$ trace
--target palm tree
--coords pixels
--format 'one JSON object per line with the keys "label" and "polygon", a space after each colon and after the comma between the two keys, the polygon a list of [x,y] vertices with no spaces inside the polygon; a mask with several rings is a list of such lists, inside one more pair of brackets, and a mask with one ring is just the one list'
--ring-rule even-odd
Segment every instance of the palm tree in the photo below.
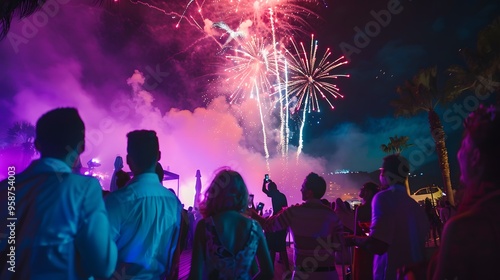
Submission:
{"label": "palm tree", "polygon": [[381,147],[380,147],[383,152],[389,154],[394,154],[394,149],[393,144],[394,143],[390,142],[387,144],[382,144]]}
{"label": "palm tree", "polygon": [[454,200],[451,183],[448,156],[445,140],[445,133],[439,116],[435,110],[436,106],[441,103],[445,103],[450,101],[457,97],[457,95],[443,90],[438,90],[437,79],[437,67],[432,67],[420,71],[411,81],[406,81],[404,85],[397,88],[397,93],[399,98],[390,103],[396,108],[396,116],[413,116],[421,112],[427,112],[431,134],[436,146],[436,151],[440,168],[442,173],[443,183],[447,193],[449,194],[449,201],[454,206]]}
{"label": "palm tree", "polygon": [[393,137],[389,137],[390,141],[388,144],[382,144],[381,147],[382,151],[388,154],[399,154],[405,149],[413,145],[408,143],[409,139],[409,137],[407,136],[403,136],[399,137],[396,135]]}
{"label": "palm tree", "polygon": [[[30,16],[38,10],[44,5],[47,0],[2,0],[0,3],[0,41],[5,38],[10,28],[11,23],[14,16],[15,15],[19,16],[19,18],[24,18]],[[91,0],[90,3],[100,4],[105,2],[107,0]]]}
{"label": "palm tree", "polygon": [[[396,134],[394,137],[389,137],[390,141],[388,144],[382,144],[381,147],[382,151],[383,151],[388,154],[395,154],[399,155],[405,148],[412,146],[412,144],[408,144],[409,137],[407,136],[398,137]],[[405,182],[406,192],[407,190],[408,195],[410,195],[411,194],[410,189],[408,177]]]}
{"label": "palm tree", "polygon": [[468,49],[461,49],[460,53],[464,59],[465,67],[454,65],[450,66],[447,70],[450,74],[450,78],[447,82],[445,90],[454,95],[459,94],[465,91],[472,90],[477,94],[482,94],[497,92],[497,94],[500,89],[500,17],[497,17],[491,24],[479,32],[476,46],[476,50]]}
{"label": "palm tree", "polygon": [[12,0],[10,1],[0,1],[0,40],[2,40],[7,34],[9,30],[12,19],[15,14],[19,15],[20,19],[26,17],[34,13],[37,9],[41,7],[46,0]]}
{"label": "palm tree", "polygon": [[36,150],[34,145],[35,135],[35,127],[31,123],[22,121],[24,122],[16,122],[12,127],[8,129],[7,133],[7,137],[8,141],[11,145],[15,147],[19,147],[22,153],[22,163],[24,168],[32,157],[36,154]]}

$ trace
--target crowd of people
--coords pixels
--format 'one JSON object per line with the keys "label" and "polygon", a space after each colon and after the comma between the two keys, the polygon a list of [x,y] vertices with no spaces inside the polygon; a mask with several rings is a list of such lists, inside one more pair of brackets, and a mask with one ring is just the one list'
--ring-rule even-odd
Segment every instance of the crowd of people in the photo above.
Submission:
{"label": "crowd of people", "polygon": [[[380,168],[379,184],[368,182],[361,187],[359,195],[364,202],[353,211],[340,198],[331,204],[323,198],[326,191],[326,182],[322,176],[312,172],[305,177],[300,190],[303,203],[289,206],[285,195],[279,191],[277,184],[265,176],[261,189],[272,201],[272,210],[264,215],[262,208],[249,207],[249,193],[243,175],[227,167],[217,170],[198,208],[185,209],[173,191],[162,186],[163,169],[158,162],[161,157],[158,137],[154,131],[138,130],[127,133],[127,162],[132,174],[123,171],[124,160],[117,156],[110,192],[103,195],[101,186],[95,178],[78,174],[79,155],[85,150],[85,125],[75,108],[60,108],[49,111],[37,120],[35,145],[41,156],[24,171],[0,183],[0,200],[10,206],[0,209],[0,218],[8,224],[0,233],[1,279],[178,279],[180,251],[187,247],[193,248],[189,279],[273,279],[277,253],[285,271],[281,279],[340,279],[336,264],[344,261],[337,257],[354,247],[351,279],[496,279],[496,256],[500,249],[500,220],[497,214],[500,207],[500,175],[496,161],[500,156],[500,121],[498,108],[481,107],[466,120],[464,137],[458,156],[465,195],[457,209],[446,201],[441,201],[437,210],[428,202],[422,207],[408,195],[406,188],[410,165],[399,153],[385,157]],[[432,258],[427,256],[426,247],[430,232],[435,240],[440,239],[438,250]],[[294,260],[288,260],[286,239],[288,231],[293,235]]]}

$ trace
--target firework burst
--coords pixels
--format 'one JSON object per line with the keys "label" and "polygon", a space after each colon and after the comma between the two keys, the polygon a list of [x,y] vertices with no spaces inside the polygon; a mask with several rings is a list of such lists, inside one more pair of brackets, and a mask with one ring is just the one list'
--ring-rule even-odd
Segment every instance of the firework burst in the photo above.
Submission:
{"label": "firework burst", "polygon": [[300,50],[294,40],[290,38],[294,51],[295,49],[295,55],[287,51],[289,78],[287,84],[289,98],[296,97],[298,101],[294,111],[303,109],[309,112],[314,111],[320,112],[319,100],[322,99],[326,101],[332,109],[334,109],[333,100],[339,98],[345,97],[339,93],[339,89],[334,82],[338,77],[349,77],[349,75],[339,74],[332,74],[331,72],[338,67],[347,63],[342,56],[331,62],[328,60],[331,55],[330,49],[327,49],[321,59],[317,59],[318,42],[311,36],[310,50],[309,55],[306,51],[303,43],[300,43]]}
{"label": "firework burst", "polygon": [[231,104],[241,98],[245,98],[248,93],[251,99],[255,97],[257,93],[269,94],[272,88],[272,82],[268,79],[274,75],[275,76],[273,46],[266,43],[264,39],[252,38],[238,47],[232,48],[234,55],[227,55],[226,57],[230,62],[231,65],[225,69],[226,77],[226,81],[236,86],[230,97]]}
{"label": "firework burst", "polygon": [[[306,28],[311,28],[307,19],[311,17],[320,18],[317,14],[301,5],[301,4],[315,1],[297,0],[229,0],[224,1],[220,0],[209,1],[203,0],[190,0],[182,13],[178,14],[180,16],[176,26],[177,28],[185,19],[190,25],[206,26],[207,20],[215,22],[223,21],[229,26],[235,28],[243,22],[248,21],[252,22],[251,30],[244,30],[251,35],[263,36],[271,33],[271,20],[277,26],[275,32],[281,35],[289,35],[292,33],[304,33]],[[275,14],[271,18],[271,13]]]}
{"label": "firework burst", "polygon": [[251,39],[237,47],[233,48],[234,55],[227,55],[226,58],[231,62],[231,66],[224,69],[229,77],[225,80],[231,84],[235,84],[236,88],[230,96],[230,103],[233,103],[249,94],[251,98],[255,98],[257,102],[260,118],[263,136],[264,151],[266,159],[270,158],[267,144],[267,140],[265,118],[263,110],[263,104],[266,98],[270,94],[272,87],[272,82],[268,79],[277,73],[274,70],[275,61],[274,49],[273,45],[267,44],[264,39],[252,37]]}
{"label": "firework burst", "polygon": [[[296,119],[301,119],[300,125],[295,130],[300,130],[299,151],[302,150],[304,129],[307,114],[313,111],[319,112],[321,102],[327,104],[333,109],[335,99],[343,97],[334,81],[339,77],[348,77],[348,75],[333,74],[337,67],[347,63],[342,56],[332,62],[330,49],[327,49],[321,58],[317,58],[318,42],[312,37],[309,51],[302,43],[298,44],[293,40],[287,41],[288,37],[311,32],[310,19],[319,19],[319,16],[307,8],[312,4],[317,4],[319,0],[187,0],[182,4],[176,1],[168,1],[152,0],[147,2],[128,0],[137,5],[141,5],[167,16],[171,22],[156,21],[161,28],[152,28],[155,32],[173,27],[183,36],[179,36],[180,53],[185,53],[192,49],[203,50],[203,54],[211,52],[216,58],[224,60],[224,66],[211,74],[224,86],[222,90],[217,90],[216,94],[229,94],[228,100],[232,104],[239,103],[247,98],[255,99],[263,132],[265,156],[269,157],[266,136],[266,124],[273,123],[268,119],[272,111],[279,107],[281,124],[279,128],[279,150],[283,156],[287,156],[290,137],[294,132],[289,129],[290,114],[303,110],[302,114],[295,114]],[[248,113],[241,112],[242,117]]]}
{"label": "firework burst", "polygon": [[[349,75],[330,73],[336,68],[347,63],[342,56],[331,62],[328,60],[331,55],[330,49],[327,49],[321,59],[317,60],[318,43],[313,34],[311,37],[310,52],[307,53],[303,43],[300,43],[300,49],[291,37],[291,43],[295,52],[295,55],[286,49],[286,54],[288,66],[284,65],[283,70],[289,75],[285,83],[287,91],[284,97],[280,96],[280,103],[286,97],[286,104],[288,109],[291,104],[288,100],[294,100],[294,106],[293,111],[297,112],[302,109],[302,117],[299,132],[299,143],[297,153],[297,159],[303,148],[304,125],[306,121],[306,113],[313,111],[320,112],[319,100],[325,100],[329,105],[331,109],[334,109],[333,100],[339,98],[343,98],[335,82],[338,77],[349,77]],[[283,122],[288,123],[286,119]]]}

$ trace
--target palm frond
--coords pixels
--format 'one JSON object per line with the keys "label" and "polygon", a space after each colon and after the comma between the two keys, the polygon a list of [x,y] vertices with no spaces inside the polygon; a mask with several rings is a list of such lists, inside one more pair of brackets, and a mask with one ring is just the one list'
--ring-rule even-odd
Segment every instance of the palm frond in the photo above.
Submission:
{"label": "palm frond", "polygon": [[399,154],[405,149],[413,145],[413,144],[406,143],[410,140],[408,136],[403,136],[399,137],[396,135],[392,137],[389,137],[389,141],[390,140],[388,144],[382,144],[380,147],[383,152],[390,154],[390,153],[395,154]]}
{"label": "palm frond", "polygon": [[23,18],[32,14],[37,11],[46,0],[7,0],[3,1],[0,1],[0,40],[2,40],[7,34],[10,28],[11,23],[14,16],[18,14],[19,18]]}
{"label": "palm frond", "polygon": [[[41,8],[47,0],[0,0],[0,41],[6,37],[11,25],[12,19],[17,15],[20,19],[31,15]],[[92,0],[91,2],[96,5],[104,3],[107,0]]]}

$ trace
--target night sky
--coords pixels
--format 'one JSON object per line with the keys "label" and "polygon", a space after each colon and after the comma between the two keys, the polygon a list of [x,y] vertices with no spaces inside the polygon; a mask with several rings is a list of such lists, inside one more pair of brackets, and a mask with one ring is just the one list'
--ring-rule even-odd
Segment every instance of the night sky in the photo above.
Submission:
{"label": "night sky", "polygon": [[[388,143],[390,135],[408,136],[414,145],[402,154],[408,157],[414,149],[426,149],[429,138],[429,128],[425,113],[412,118],[395,118],[390,102],[396,97],[395,88],[414,76],[420,69],[437,65],[441,84],[445,82],[447,66],[463,63],[459,53],[460,48],[474,48],[478,32],[500,14],[500,5],[495,1],[316,1],[300,1],[296,3],[316,13],[304,17],[310,25],[291,32],[297,40],[308,44],[312,32],[319,43],[318,55],[330,47],[334,58],[357,48],[349,57],[350,63],[337,69],[338,73],[348,73],[352,77],[338,80],[338,85],[345,98],[334,102],[335,110],[330,110],[326,104],[320,102],[321,112],[309,113],[305,127],[304,148],[300,162],[295,162],[295,153],[288,162],[280,158],[276,149],[278,122],[271,112],[267,121],[270,160],[264,160],[260,122],[253,102],[245,100],[231,107],[227,102],[227,95],[221,94],[228,85],[220,81],[223,57],[216,42],[185,21],[175,28],[179,18],[172,13],[182,13],[185,1],[148,1],[159,9],[150,8],[133,1],[106,2],[101,6],[92,5],[93,1],[73,0],[59,0],[50,8],[21,21],[14,20],[9,36],[0,43],[0,112],[2,131],[19,119],[34,123],[42,113],[59,106],[77,106],[89,129],[102,133],[89,133],[92,143],[83,158],[100,157],[107,168],[111,169],[114,156],[125,153],[125,134],[132,129],[147,128],[158,130],[165,156],[161,164],[182,175],[182,184],[194,185],[195,169],[201,169],[206,183],[214,169],[224,164],[249,173],[244,179],[259,188],[261,174],[268,173],[295,190],[308,172],[326,173],[341,169],[372,172],[378,168],[384,155],[379,145]],[[447,142],[454,186],[459,182],[456,155],[462,132],[455,119],[442,122],[448,135]],[[429,152],[414,166],[417,172],[429,172],[431,180],[441,185],[436,156]],[[368,25],[372,34],[361,43],[356,30],[365,30]],[[107,133],[102,121],[110,119],[114,130]],[[218,6],[204,11],[207,18],[222,8]],[[441,118],[450,107],[438,107]],[[291,144],[297,147],[298,139],[295,131]],[[462,104],[468,93],[454,103]],[[383,24],[376,23],[377,14]],[[226,38],[218,38],[220,44]]]}

